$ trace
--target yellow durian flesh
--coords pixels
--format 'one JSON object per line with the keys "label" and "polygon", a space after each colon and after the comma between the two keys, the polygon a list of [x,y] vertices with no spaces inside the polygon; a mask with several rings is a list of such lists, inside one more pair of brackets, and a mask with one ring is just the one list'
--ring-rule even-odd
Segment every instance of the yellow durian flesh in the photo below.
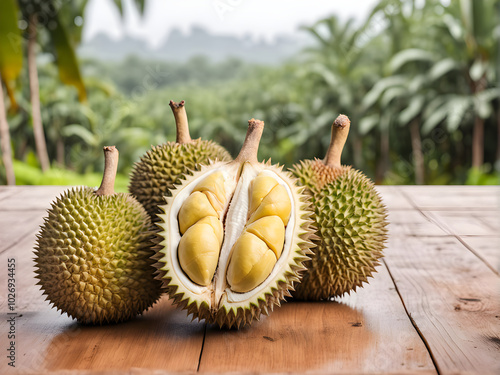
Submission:
{"label": "yellow durian flesh", "polygon": [[272,250],[270,250],[266,243],[253,234],[246,232],[238,239],[233,248],[233,253],[229,265],[227,273],[227,279],[231,290],[242,293],[250,291],[265,280],[272,270],[277,261],[275,254]]}
{"label": "yellow durian flesh", "polygon": [[[206,286],[210,284],[216,269],[223,237],[223,226],[218,213],[223,209],[226,200],[223,177],[221,173],[213,173],[197,184],[193,191],[181,206],[178,217],[181,236],[178,250],[180,266],[192,281],[199,285]],[[207,197],[207,193],[212,196],[212,200]]]}
{"label": "yellow durian flesh", "polygon": [[179,215],[179,225],[180,231],[183,235],[188,228],[195,224],[199,220],[204,218],[208,216],[218,217],[217,213],[211,204],[206,195],[200,192],[193,192],[184,203],[181,208]]}
{"label": "yellow durian flesh", "polygon": [[291,201],[285,188],[278,184],[277,179],[260,174],[252,182],[250,196],[250,212],[253,212],[247,226],[233,248],[228,269],[227,280],[231,289],[237,292],[248,292],[263,282],[271,272],[282,251],[285,235],[285,225],[288,221],[291,209]]}
{"label": "yellow durian flesh", "polygon": [[252,223],[247,227],[246,231],[255,235],[262,240],[266,242],[267,246],[274,252],[277,259],[280,256],[283,248],[285,233],[285,227],[280,217],[275,215],[266,216]]}
{"label": "yellow durian flesh", "polygon": [[221,206],[223,206],[226,199],[226,194],[224,184],[224,180],[222,172],[218,171],[209,175],[209,176],[197,184],[197,185],[193,191],[199,191],[208,194],[216,199]]}
{"label": "yellow durian flesh", "polygon": [[[221,221],[217,218],[213,216],[207,216],[197,222],[187,230],[181,238],[178,251],[180,264],[182,268],[190,278],[191,280],[200,285],[209,285],[213,277],[217,264],[223,237],[223,227]],[[203,249],[200,253],[199,249]]]}
{"label": "yellow durian flesh", "polygon": [[275,179],[270,176],[262,175],[258,175],[251,183],[251,193],[249,213],[251,216],[254,212],[260,205],[262,201],[269,193],[278,183]]}
{"label": "yellow durian flesh", "polygon": [[[250,184],[250,202],[249,213],[253,212],[249,225],[235,244],[232,251],[227,273],[227,280],[231,290],[244,293],[250,291],[261,283],[268,277],[281,254],[285,238],[285,224],[290,216],[291,202],[286,189],[273,177],[260,174]],[[203,286],[208,286],[212,281],[217,265],[222,242],[223,227],[217,212],[222,210],[226,201],[223,174],[219,171],[211,174],[196,184],[192,192],[181,206],[178,217],[181,236],[178,249],[179,263],[182,269],[193,283]],[[207,192],[215,198],[217,207],[214,207],[206,197]],[[272,252],[272,258],[267,252]]]}
{"label": "yellow durian flesh", "polygon": [[[287,296],[304,269],[303,264],[310,252],[311,214],[308,208],[307,199],[290,174],[269,163],[259,163],[251,156],[239,157],[246,152],[244,146],[237,159],[231,163],[215,163],[185,178],[166,200],[166,204],[162,208],[157,257],[159,276],[173,301],[184,308],[196,318],[228,327],[239,327],[250,323],[262,314],[267,314]],[[199,206],[185,203],[198,193],[208,198]],[[218,219],[221,224],[214,227],[222,228],[222,239],[217,237],[217,231],[212,228]],[[214,272],[212,254],[219,252]],[[209,262],[202,259],[209,246],[210,250]],[[204,233],[196,235],[197,240],[191,240],[189,236],[199,230]],[[206,209],[207,200],[211,207]]]}
{"label": "yellow durian flesh", "polygon": [[291,203],[287,193],[285,189],[282,185],[277,185],[271,189],[271,190],[262,200],[260,204],[253,213],[249,220],[249,224],[262,218],[268,216],[276,215],[280,217],[284,225],[287,225],[289,219],[291,208]]}

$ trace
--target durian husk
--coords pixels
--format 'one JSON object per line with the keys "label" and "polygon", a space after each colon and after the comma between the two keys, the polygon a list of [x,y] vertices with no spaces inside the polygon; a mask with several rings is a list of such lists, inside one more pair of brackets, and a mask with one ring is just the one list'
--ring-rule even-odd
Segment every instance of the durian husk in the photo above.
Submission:
{"label": "durian husk", "polygon": [[172,196],[166,198],[166,204],[160,207],[164,213],[159,215],[161,222],[156,224],[161,228],[157,238],[156,255],[157,279],[163,281],[163,287],[175,304],[184,309],[191,315],[193,319],[204,320],[212,324],[227,328],[240,328],[260,319],[261,315],[269,315],[275,306],[279,306],[285,298],[291,296],[290,292],[300,280],[302,274],[305,270],[304,264],[312,253],[310,249],[313,245],[311,238],[314,230],[311,217],[312,213],[309,198],[304,192],[304,188],[297,186],[295,178],[288,172],[284,172],[281,167],[272,165],[268,162],[262,164],[262,168],[276,172],[291,187],[293,187],[296,219],[293,234],[291,238],[292,248],[283,268],[273,277],[266,279],[262,285],[255,289],[260,289],[259,293],[251,298],[240,303],[228,303],[227,299],[217,307],[211,307],[212,301],[208,298],[200,298],[184,286],[171,263],[170,259],[172,250],[167,247],[168,235],[166,219],[168,215],[168,211],[179,192],[194,180],[205,175],[208,171],[220,167],[221,163],[215,163],[208,166],[202,166],[200,171],[193,172],[172,191]]}
{"label": "durian husk", "polygon": [[373,182],[361,172],[349,166],[333,168],[324,164],[320,159],[302,161],[293,167],[292,172],[306,188],[314,207],[314,225],[317,229],[315,242],[314,254],[306,264],[307,269],[300,284],[292,294],[294,298],[305,300],[325,300],[351,292],[362,286],[375,273],[387,239],[387,210],[374,186]]}
{"label": "durian husk", "polygon": [[81,187],[71,189],[65,192],[53,202],[37,236],[34,261],[38,282],[47,300],[57,309],[84,324],[99,324],[123,322],[147,310],[161,297],[161,283],[154,278],[153,256],[150,219],[143,207],[131,196],[123,193],[98,196],[94,189]]}
{"label": "durian husk", "polygon": [[171,190],[175,184],[179,184],[183,175],[189,175],[194,171],[199,170],[202,165],[207,165],[212,161],[232,161],[230,154],[223,147],[212,141],[196,139],[187,143],[169,142],[153,147],[135,164],[131,174],[129,186],[129,192],[143,205],[153,222],[158,221],[157,214],[161,212],[158,207],[164,203],[163,197],[167,197],[171,195]]}

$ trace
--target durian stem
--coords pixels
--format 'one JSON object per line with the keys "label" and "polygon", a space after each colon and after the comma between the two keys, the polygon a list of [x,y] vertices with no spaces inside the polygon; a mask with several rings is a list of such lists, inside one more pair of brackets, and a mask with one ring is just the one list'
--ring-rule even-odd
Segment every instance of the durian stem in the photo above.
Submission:
{"label": "durian stem", "polygon": [[246,137],[240,152],[237,157],[234,161],[236,163],[241,163],[247,161],[254,163],[258,163],[257,155],[259,144],[262,134],[264,126],[264,122],[260,120],[252,119],[248,121],[248,127]]}
{"label": "durian stem", "polygon": [[105,159],[105,163],[102,182],[99,188],[95,193],[98,196],[107,195],[111,195],[115,194],[114,186],[117,170],[119,155],[119,153],[115,146],[106,146],[103,148]]}
{"label": "durian stem", "polygon": [[330,144],[323,162],[327,166],[334,168],[341,168],[341,155],[348,136],[350,125],[350,121],[348,117],[341,114],[336,119],[332,124],[331,133],[331,139]]}
{"label": "durian stem", "polygon": [[173,112],[175,118],[176,124],[176,131],[177,133],[176,142],[182,144],[186,144],[191,142],[191,138],[189,133],[189,129],[187,116],[185,108],[185,102],[183,99],[181,102],[177,103],[171,100],[169,104]]}

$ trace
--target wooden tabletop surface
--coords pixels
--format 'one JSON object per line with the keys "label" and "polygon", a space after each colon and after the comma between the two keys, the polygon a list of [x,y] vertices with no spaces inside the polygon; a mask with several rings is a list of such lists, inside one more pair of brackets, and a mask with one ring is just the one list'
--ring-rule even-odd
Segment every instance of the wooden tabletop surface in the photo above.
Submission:
{"label": "wooden tabletop surface", "polygon": [[[330,302],[307,303],[290,301],[250,327],[239,330],[222,330],[187,317],[185,312],[174,308],[166,297],[142,316],[122,324],[92,327],[82,326],[49,306],[34,280],[33,247],[36,233],[50,203],[65,187],[0,187],[0,349],[0,374],[41,374],[45,373],[76,374],[115,374],[215,373],[224,372],[380,374],[500,374],[500,222],[499,211],[500,189],[495,187],[447,186],[378,186],[389,211],[389,241],[382,264],[369,284],[357,292]],[[10,259],[15,259],[15,315],[9,315],[7,295],[7,271]],[[9,365],[10,341],[14,341],[14,368]],[[13,332],[15,340],[7,338]]]}

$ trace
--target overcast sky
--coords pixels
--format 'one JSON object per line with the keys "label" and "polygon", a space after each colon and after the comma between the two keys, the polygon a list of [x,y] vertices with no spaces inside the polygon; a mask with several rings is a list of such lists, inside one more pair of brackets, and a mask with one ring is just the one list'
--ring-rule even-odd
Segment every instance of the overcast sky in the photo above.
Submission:
{"label": "overcast sky", "polygon": [[111,0],[90,0],[87,8],[85,17],[84,40],[88,40],[98,33],[104,33],[114,38],[119,38],[125,33],[133,36],[145,38],[152,46],[157,46],[166,38],[171,30],[177,28],[186,33],[194,25],[199,25],[215,34],[250,35],[256,39],[263,38],[271,42],[278,35],[291,35],[297,32],[298,26],[311,24],[320,19],[336,13],[342,18],[353,17],[360,19],[366,16],[377,0],[340,1],[336,0],[178,0],[146,0],[146,10],[142,20],[131,6],[131,0],[126,0],[125,19],[120,20],[119,13]]}

